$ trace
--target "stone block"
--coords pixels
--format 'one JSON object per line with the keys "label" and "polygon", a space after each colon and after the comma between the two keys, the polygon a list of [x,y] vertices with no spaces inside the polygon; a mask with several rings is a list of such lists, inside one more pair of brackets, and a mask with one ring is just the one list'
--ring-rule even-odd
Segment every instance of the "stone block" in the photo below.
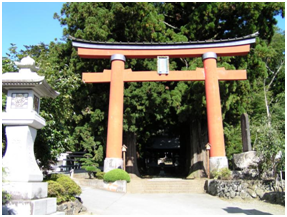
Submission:
{"label": "stone block", "polygon": [[118,192],[123,192],[125,193],[127,188],[127,186],[126,188],[127,182],[124,180],[120,180],[110,183],[105,183],[104,181],[104,189],[111,191]]}
{"label": "stone block", "polygon": [[242,138],[243,148],[243,152],[246,152],[251,151],[251,145],[250,130],[249,119],[247,114],[245,113],[241,115],[241,128]]}
{"label": "stone block", "polygon": [[119,158],[106,158],[104,161],[104,172],[106,173],[110,171],[111,170],[116,169],[118,168],[123,169],[123,159]]}
{"label": "stone block", "polygon": [[219,170],[224,168],[228,168],[228,161],[226,157],[210,157],[210,161],[209,159],[210,165],[210,171],[212,171]]}
{"label": "stone block", "polygon": [[19,200],[24,199],[24,200],[29,199],[35,199],[46,198],[47,196],[48,183],[44,182],[5,182],[7,183],[3,183],[3,190],[4,188],[7,192],[11,194],[11,199],[15,200]]}
{"label": "stone block", "polygon": [[258,165],[260,162],[260,157],[257,156],[256,151],[250,151],[246,152],[238,154],[234,154],[233,156],[233,160],[235,167],[240,169],[244,169],[252,167],[258,167]]}
{"label": "stone block", "polygon": [[48,215],[56,212],[57,206],[56,202],[56,198],[43,198],[45,199],[27,200],[11,200],[7,206],[9,209],[13,210],[16,215]]}

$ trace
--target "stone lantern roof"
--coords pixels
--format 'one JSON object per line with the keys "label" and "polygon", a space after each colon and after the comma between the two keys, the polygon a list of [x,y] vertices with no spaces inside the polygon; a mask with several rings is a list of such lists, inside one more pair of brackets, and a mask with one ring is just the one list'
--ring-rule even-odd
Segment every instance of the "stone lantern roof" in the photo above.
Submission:
{"label": "stone lantern roof", "polygon": [[12,89],[25,90],[33,90],[37,93],[38,93],[40,97],[49,97],[53,98],[57,97],[60,93],[52,89],[50,85],[46,82],[45,77],[46,76],[40,76],[36,73],[39,69],[39,68],[35,66],[35,61],[29,56],[24,58],[19,62],[15,62],[19,69],[19,72],[8,72],[2,75],[2,91],[4,92],[8,92],[6,91]]}

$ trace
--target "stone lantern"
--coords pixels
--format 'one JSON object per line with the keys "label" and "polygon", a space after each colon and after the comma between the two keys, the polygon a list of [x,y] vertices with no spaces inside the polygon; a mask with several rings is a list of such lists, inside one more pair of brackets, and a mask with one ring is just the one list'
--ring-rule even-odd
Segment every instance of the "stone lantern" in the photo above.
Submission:
{"label": "stone lantern", "polygon": [[47,198],[47,183],[43,182],[43,176],[36,162],[34,151],[34,143],[38,129],[43,128],[46,124],[45,119],[39,115],[41,97],[56,97],[60,94],[53,90],[45,80],[45,76],[40,76],[35,72],[39,70],[35,65],[35,61],[29,56],[22,59],[21,62],[16,62],[20,72],[9,72],[2,75],[2,91],[7,93],[6,112],[2,112],[2,124],[6,126],[5,130],[7,141],[7,147],[5,155],[2,161],[2,165],[5,169],[7,174],[3,188],[10,193],[12,197],[11,206],[20,214],[49,214],[55,212],[56,203],[54,198]]}

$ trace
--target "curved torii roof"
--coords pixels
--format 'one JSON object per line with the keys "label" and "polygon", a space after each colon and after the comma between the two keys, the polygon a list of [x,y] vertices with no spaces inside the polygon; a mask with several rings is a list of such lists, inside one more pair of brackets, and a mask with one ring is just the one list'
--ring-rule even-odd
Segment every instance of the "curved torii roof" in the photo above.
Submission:
{"label": "curved torii roof", "polygon": [[78,49],[78,55],[83,58],[110,58],[114,54],[122,54],[129,58],[154,58],[158,56],[169,56],[170,58],[177,57],[200,57],[203,53],[210,52],[215,52],[219,56],[230,56],[245,55],[249,52],[250,48],[250,44],[255,43],[255,39],[258,33],[253,34],[237,38],[216,40],[197,41],[181,42],[165,42],[167,43],[159,42],[106,42],[92,41],[80,39],[70,36],[69,37],[72,41],[72,45]]}

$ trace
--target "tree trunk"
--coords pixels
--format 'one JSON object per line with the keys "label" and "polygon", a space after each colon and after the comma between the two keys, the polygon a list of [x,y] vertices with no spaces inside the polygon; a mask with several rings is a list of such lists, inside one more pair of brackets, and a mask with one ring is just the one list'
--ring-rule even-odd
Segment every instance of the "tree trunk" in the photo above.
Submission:
{"label": "tree trunk", "polygon": [[269,105],[267,97],[267,91],[269,90],[266,90],[265,82],[265,78],[264,80],[264,96],[266,109],[267,117],[267,123],[268,127],[271,127],[271,117],[269,109]]}
{"label": "tree trunk", "polygon": [[140,176],[140,174],[138,168],[137,159],[136,140],[136,134],[132,132],[128,132],[124,133],[124,143],[127,147],[126,156],[126,171],[129,173],[136,174],[134,175]]}
{"label": "tree trunk", "polygon": [[207,169],[206,154],[205,145],[206,145],[208,141],[207,126],[200,120],[192,120],[190,124],[190,140],[189,144],[191,147],[190,151],[191,151],[190,167],[189,172],[191,175],[192,173],[194,177],[203,177],[207,176],[207,174],[206,167]]}

